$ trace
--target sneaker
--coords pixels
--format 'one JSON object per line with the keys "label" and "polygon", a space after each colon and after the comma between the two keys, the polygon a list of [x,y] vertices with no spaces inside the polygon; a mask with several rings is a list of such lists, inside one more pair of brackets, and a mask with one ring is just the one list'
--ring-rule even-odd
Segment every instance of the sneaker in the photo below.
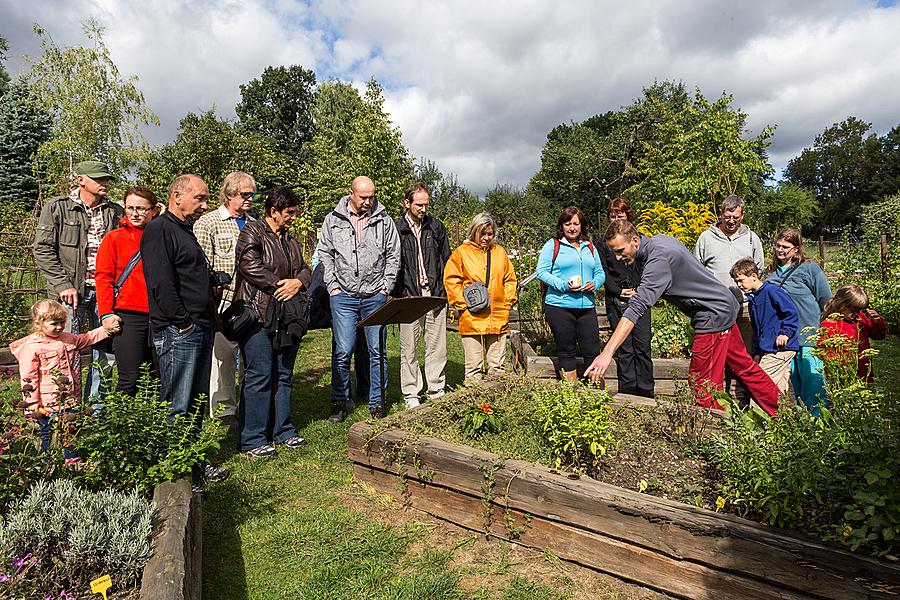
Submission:
{"label": "sneaker", "polygon": [[307,441],[302,437],[295,435],[280,443],[280,445],[290,449],[296,449],[301,448],[307,446]]}
{"label": "sneaker", "polygon": [[202,476],[205,483],[216,483],[224,480],[231,474],[228,470],[222,467],[218,467],[206,462],[202,465]]}
{"label": "sneaker", "polygon": [[201,484],[197,483],[192,483],[192,493],[195,494],[200,494],[204,496],[205,496],[205,491]]}
{"label": "sneaker", "polygon": [[415,408],[420,406],[421,404],[418,398],[417,397],[413,397],[405,400],[405,404],[407,409],[410,409]]}
{"label": "sneaker", "polygon": [[335,423],[339,423],[344,421],[347,415],[347,412],[345,408],[341,406],[342,407],[335,407],[332,411],[328,418],[329,421]]}
{"label": "sneaker", "polygon": [[244,452],[244,454],[250,457],[260,458],[263,457],[272,457],[276,455],[276,450],[273,445],[267,444],[263,445]]}
{"label": "sneaker", "polygon": [[380,404],[369,407],[370,415],[372,419],[383,419],[386,415],[383,406]]}
{"label": "sneaker", "polygon": [[67,466],[74,466],[84,464],[84,460],[80,457],[74,457],[70,458],[66,458],[63,463]]}

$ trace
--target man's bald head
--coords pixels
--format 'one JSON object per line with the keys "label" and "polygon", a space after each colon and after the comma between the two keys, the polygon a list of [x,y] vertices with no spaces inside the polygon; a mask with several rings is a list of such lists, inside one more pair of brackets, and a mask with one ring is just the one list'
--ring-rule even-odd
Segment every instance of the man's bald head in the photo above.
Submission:
{"label": "man's bald head", "polygon": [[193,222],[203,214],[208,207],[207,203],[209,192],[206,184],[199,176],[191,174],[185,174],[176,178],[170,186],[169,211],[182,220]]}
{"label": "man's bald head", "polygon": [[348,202],[350,210],[357,214],[367,214],[375,203],[375,184],[371,179],[365,176],[358,176],[352,180],[350,190],[349,202]]}

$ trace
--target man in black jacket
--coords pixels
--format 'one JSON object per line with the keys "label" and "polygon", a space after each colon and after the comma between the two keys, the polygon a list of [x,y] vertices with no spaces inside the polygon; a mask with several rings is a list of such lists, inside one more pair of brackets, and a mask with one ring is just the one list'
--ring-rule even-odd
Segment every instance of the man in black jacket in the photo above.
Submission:
{"label": "man in black jacket", "polygon": [[[420,296],[446,297],[443,282],[444,268],[450,255],[449,243],[445,227],[441,222],[427,214],[430,196],[428,187],[422,183],[416,183],[407,190],[404,199],[406,213],[395,221],[401,243],[401,265],[394,293],[397,297]],[[432,400],[443,395],[445,385],[447,307],[445,303],[441,308],[431,311],[413,323],[400,325],[400,372],[401,388],[407,408],[419,406],[419,397],[427,383],[427,397]],[[418,363],[418,344],[423,335],[425,340],[425,382]]]}
{"label": "man in black jacket", "polygon": [[[148,258],[142,261],[147,288],[152,337],[159,364],[161,399],[169,404],[171,415],[187,416],[193,412],[200,396],[208,396],[213,340],[213,286],[207,259],[192,230],[192,225],[206,210],[209,193],[206,183],[196,175],[187,174],[177,177],[170,186],[168,210],[145,227],[141,240],[141,255]],[[202,467],[206,481],[217,481],[227,477],[228,471],[206,463]],[[202,410],[197,412],[199,420],[204,415]]]}

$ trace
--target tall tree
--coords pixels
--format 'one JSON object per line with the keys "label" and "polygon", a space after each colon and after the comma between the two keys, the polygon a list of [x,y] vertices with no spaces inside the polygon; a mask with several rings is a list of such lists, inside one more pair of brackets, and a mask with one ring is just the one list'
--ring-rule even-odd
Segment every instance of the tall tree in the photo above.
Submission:
{"label": "tall tree", "polygon": [[443,174],[435,163],[428,159],[421,159],[414,167],[414,179],[428,185],[431,191],[429,207],[429,213],[443,221],[448,228],[457,224],[463,225],[484,208],[483,204],[480,199],[459,183],[455,174],[451,173]]}
{"label": "tall tree", "polygon": [[25,76],[31,92],[39,102],[55,118],[50,139],[39,146],[38,157],[45,177],[51,187],[61,194],[68,190],[73,164],[86,159],[98,159],[108,162],[113,172],[118,175],[120,184],[138,160],[147,153],[149,146],[141,131],[141,126],[159,123],[158,119],[146,105],[136,77],[122,78],[103,40],[103,29],[94,19],[83,23],[83,31],[91,46],[60,48],[47,31],[35,23],[34,31],[41,41],[42,55],[39,59],[25,57],[30,66]]}
{"label": "tall tree", "polygon": [[248,131],[266,135],[276,140],[282,150],[300,157],[305,155],[307,145],[312,139],[314,132],[314,124],[312,110],[315,100],[316,77],[314,72],[297,65],[288,66],[266,67],[260,77],[240,86],[241,102],[236,106],[235,110],[242,127]]}
{"label": "tall tree", "polygon": [[8,72],[2,63],[6,61],[6,54],[8,51],[8,42],[4,37],[0,36],[0,97],[4,94],[9,84],[10,78]]}
{"label": "tall tree", "polygon": [[12,205],[20,210],[31,211],[39,196],[38,180],[35,176],[35,159],[38,147],[50,137],[52,118],[30,95],[26,86],[22,83],[17,83],[10,86],[0,98],[0,181],[4,182],[0,192],[0,203],[6,206]]}

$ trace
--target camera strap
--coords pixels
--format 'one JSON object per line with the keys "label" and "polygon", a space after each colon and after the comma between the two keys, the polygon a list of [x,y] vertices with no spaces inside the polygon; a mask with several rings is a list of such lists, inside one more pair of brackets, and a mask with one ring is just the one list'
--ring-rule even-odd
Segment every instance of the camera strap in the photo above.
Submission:
{"label": "camera strap", "polygon": [[134,269],[141,258],[141,252],[139,248],[126,265],[123,271],[113,284],[113,295],[114,301],[118,297],[120,290]]}

